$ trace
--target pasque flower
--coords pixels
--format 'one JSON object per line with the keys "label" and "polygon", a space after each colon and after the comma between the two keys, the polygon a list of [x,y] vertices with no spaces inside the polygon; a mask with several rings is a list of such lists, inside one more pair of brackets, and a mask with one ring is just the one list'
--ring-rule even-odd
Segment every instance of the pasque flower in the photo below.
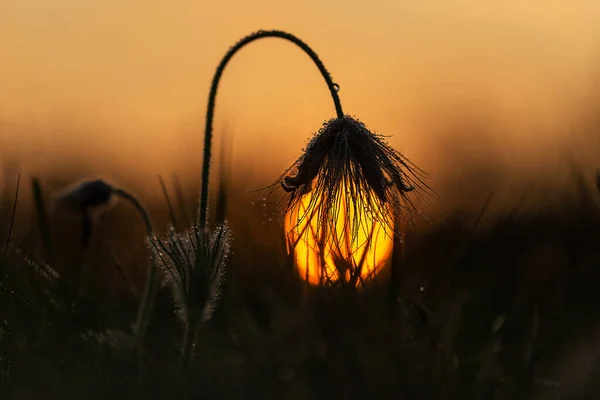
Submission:
{"label": "pasque flower", "polygon": [[[88,244],[92,229],[91,213],[95,210],[109,207],[119,198],[124,200],[135,208],[142,219],[146,228],[147,240],[151,246],[155,243],[155,233],[149,214],[137,198],[127,191],[110,184],[103,180],[97,179],[93,180],[86,180],[81,183],[73,185],[62,191],[56,199],[56,207],[63,207],[82,212],[83,218],[83,227],[82,236],[84,245]],[[156,292],[158,279],[156,260],[152,259],[149,263],[147,277],[142,298],[140,302],[135,324],[135,331],[140,354],[147,329],[153,304],[153,299]]]}
{"label": "pasque flower", "polygon": [[90,179],[71,185],[61,191],[56,198],[56,207],[61,208],[65,208],[82,213],[82,244],[86,248],[91,237],[93,217],[94,213],[105,211],[114,205],[119,197],[125,200],[134,206],[142,218],[148,232],[153,232],[152,224],[149,216],[145,209],[134,196],[127,192],[108,183],[104,180],[100,179]]}
{"label": "pasque flower", "polygon": [[[408,193],[413,193],[419,198],[422,192],[431,192],[423,180],[423,172],[399,153],[385,143],[383,136],[372,133],[359,121],[343,113],[338,93],[339,88],[315,52],[305,43],[290,33],[275,30],[257,32],[243,38],[225,54],[215,72],[209,96],[206,117],[202,181],[198,213],[198,225],[204,229],[207,220],[208,202],[208,183],[211,155],[212,128],[218,85],[227,64],[238,50],[255,40],[268,37],[282,38],[301,48],[315,63],[324,79],[334,102],[337,117],[325,123],[321,130],[313,137],[304,153],[266,192],[271,192],[281,185],[289,195],[282,208],[287,217],[284,222],[289,252],[295,252],[297,264],[310,282],[320,284],[327,282],[349,282],[353,285],[373,274],[391,251],[393,233],[399,232],[394,227],[395,220],[401,217],[409,217],[419,213]],[[316,278],[309,276],[310,269],[317,274]],[[374,250],[381,250],[378,256]]]}
{"label": "pasque flower", "polygon": [[[319,227],[324,226],[335,217],[332,213],[339,209],[336,204],[341,200],[340,193],[350,205],[358,198],[364,198],[364,203],[360,205],[368,210],[382,210],[382,212],[369,214],[383,225],[390,226],[395,217],[403,217],[407,213],[413,214],[419,211],[407,194],[414,191],[419,196],[421,191],[428,191],[429,187],[423,181],[424,173],[401,154],[388,145],[384,140],[384,136],[370,132],[362,122],[347,115],[329,120],[310,141],[305,151],[277,181],[290,196],[283,211],[296,207],[304,194],[311,192],[320,193],[322,198],[317,211]],[[352,226],[357,230],[360,225],[360,214],[356,213],[353,217]],[[373,193],[375,196],[363,196],[364,193]]]}
{"label": "pasque flower", "polygon": [[311,139],[302,155],[283,173],[271,187],[271,192],[280,185],[288,193],[282,205],[288,250],[294,252],[298,268],[305,279],[314,284],[348,284],[355,286],[374,276],[391,254],[394,223],[401,219],[411,222],[420,212],[408,194],[413,194],[422,199],[422,193],[431,191],[424,181],[424,172],[387,144],[383,136],[371,132],[357,119],[345,115],[326,122],[316,135]]}

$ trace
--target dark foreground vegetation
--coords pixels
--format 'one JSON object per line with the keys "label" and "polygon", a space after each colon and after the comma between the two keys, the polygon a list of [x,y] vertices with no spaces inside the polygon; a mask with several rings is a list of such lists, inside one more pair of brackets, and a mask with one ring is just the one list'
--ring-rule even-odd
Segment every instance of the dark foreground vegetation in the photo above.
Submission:
{"label": "dark foreground vegetation", "polygon": [[[55,242],[56,254],[48,255],[40,243],[44,237],[30,203],[19,206],[30,210],[32,228],[22,235],[15,235],[0,259],[0,399],[177,399],[182,398],[219,399],[600,399],[600,211],[598,190],[579,182],[561,198],[529,211],[513,210],[489,219],[482,203],[482,217],[457,213],[408,235],[403,252],[397,245],[393,259],[400,272],[393,286],[388,272],[362,292],[308,289],[295,274],[286,253],[280,225],[266,222],[260,207],[252,207],[247,198],[228,204],[226,211],[235,236],[226,282],[213,318],[201,328],[191,372],[182,373],[179,360],[182,331],[168,287],[159,292],[141,359],[131,343],[132,325],[143,286],[146,257],[142,233],[130,208],[121,204],[100,219],[88,250],[82,251],[78,242],[79,220],[65,217],[53,222],[49,234]],[[2,236],[6,238],[10,223],[14,193],[6,193],[2,213]],[[156,221],[166,220],[166,208],[151,211]],[[183,212],[175,215],[183,227]]]}

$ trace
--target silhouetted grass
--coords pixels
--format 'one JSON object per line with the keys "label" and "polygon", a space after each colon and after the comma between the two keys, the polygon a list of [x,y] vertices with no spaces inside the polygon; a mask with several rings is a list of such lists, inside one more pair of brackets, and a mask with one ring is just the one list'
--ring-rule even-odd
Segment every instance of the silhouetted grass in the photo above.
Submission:
{"label": "silhouetted grass", "polygon": [[[58,274],[67,267],[47,264],[36,243],[12,241],[8,252],[0,258],[5,271],[0,278],[0,395],[2,399],[44,398],[179,398],[185,394],[193,398],[354,399],[554,399],[599,398],[600,323],[600,224],[599,193],[576,175],[571,192],[532,211],[511,210],[491,221],[485,210],[476,218],[456,214],[407,236],[404,254],[394,255],[398,294],[390,306],[388,272],[362,293],[309,288],[297,277],[287,256],[281,228],[276,222],[266,223],[262,211],[251,206],[247,198],[228,196],[226,213],[235,237],[227,280],[213,318],[199,327],[195,361],[188,376],[180,373],[181,340],[184,330],[174,310],[174,300],[167,286],[159,292],[148,330],[143,357],[147,379],[138,387],[136,372],[137,355],[131,349],[132,327],[144,278],[131,272],[147,261],[142,235],[132,235],[117,256],[128,251],[139,254],[137,261],[120,266],[138,289],[137,295],[124,284],[106,248],[97,244],[91,250],[109,279],[89,281],[95,295],[82,296]],[[102,221],[106,232],[117,232],[129,222],[121,217]],[[154,213],[155,222],[169,220],[167,206]],[[80,243],[76,240],[69,244],[75,251]]]}

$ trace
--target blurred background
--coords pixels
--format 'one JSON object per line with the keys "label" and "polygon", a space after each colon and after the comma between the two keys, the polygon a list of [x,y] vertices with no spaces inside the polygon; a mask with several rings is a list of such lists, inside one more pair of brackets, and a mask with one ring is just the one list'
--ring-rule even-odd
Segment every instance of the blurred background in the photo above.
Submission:
{"label": "blurred background", "polygon": [[[202,338],[198,369],[205,375],[197,392],[224,399],[226,394],[262,393],[262,398],[402,398],[517,399],[515,393],[531,392],[530,399],[574,400],[579,392],[600,396],[599,312],[600,218],[598,191],[589,190],[600,162],[600,7],[597,0],[567,0],[482,2],[474,0],[385,0],[225,1],[218,2],[105,0],[101,2],[21,0],[0,0],[0,172],[0,243],[6,244],[18,174],[22,175],[12,241],[37,257],[43,253],[31,198],[30,177],[39,176],[49,207],[56,190],[83,177],[102,177],[138,195],[163,233],[170,217],[157,175],[162,175],[174,205],[178,230],[193,219],[200,183],[206,103],[214,71],[225,52],[243,36],[260,29],[281,29],[297,35],[317,52],[339,86],[344,111],[357,117],[430,175],[428,182],[442,199],[428,199],[429,230],[407,233],[405,247],[396,246],[392,264],[401,272],[388,291],[386,278],[367,297],[316,305],[291,270],[274,201],[263,203],[255,189],[269,185],[299,156],[309,137],[336,113],[319,71],[300,49],[280,39],[262,39],[241,50],[226,68],[217,98],[211,182],[211,215],[224,211],[234,231],[233,254],[221,303]],[[0,257],[9,270],[0,292],[8,300],[1,302],[0,337],[9,346],[0,366],[0,380],[31,391],[39,379],[71,386],[100,381],[100,369],[121,385],[124,351],[80,352],[73,343],[81,339],[81,329],[71,327],[72,314],[62,311],[47,317],[48,331],[34,316],[46,313],[46,304],[20,312],[15,299],[29,292],[37,262],[14,251]],[[53,267],[85,297],[129,320],[135,312],[147,265],[143,225],[130,207],[121,202],[98,220],[89,249],[81,249],[81,215],[49,214],[57,254]],[[178,336],[172,301],[161,291],[149,340],[157,383],[172,391]],[[101,368],[89,361],[101,356],[110,360]],[[84,395],[110,385],[93,383]],[[224,196],[216,200],[221,176]],[[101,326],[110,340],[111,324]]]}
{"label": "blurred background", "polygon": [[[0,5],[0,150],[4,161],[26,174],[44,176],[101,175],[133,188],[147,200],[162,195],[155,175],[177,173],[185,185],[199,185],[204,120],[209,84],[221,57],[240,37],[259,29],[282,29],[296,34],[316,50],[340,87],[344,111],[361,119],[373,131],[391,136],[388,142],[432,175],[430,182],[445,198],[445,208],[471,201],[480,193],[505,189],[507,197],[520,196],[509,189],[517,184],[546,184],[555,188],[566,158],[574,155],[587,166],[594,167],[593,157],[600,148],[600,139],[591,127],[597,122],[600,68],[600,4],[594,0],[527,2],[512,0],[492,4],[471,0],[441,1],[321,1],[285,2],[264,0],[211,2],[107,0],[103,2],[4,0]],[[298,156],[310,135],[335,113],[320,73],[300,49],[278,38],[258,41],[236,55],[225,71],[217,101],[215,128],[215,155],[225,129],[231,138],[232,180],[244,182],[241,191],[267,185]]]}

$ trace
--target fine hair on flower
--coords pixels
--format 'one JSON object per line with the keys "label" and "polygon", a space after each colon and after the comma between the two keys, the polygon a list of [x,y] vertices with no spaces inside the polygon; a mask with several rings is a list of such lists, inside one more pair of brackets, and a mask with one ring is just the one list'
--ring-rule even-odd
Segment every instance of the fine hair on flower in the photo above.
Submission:
{"label": "fine hair on flower", "polygon": [[[355,208],[362,207],[367,211],[367,215],[386,227],[391,228],[395,218],[403,218],[411,222],[413,216],[421,214],[415,203],[409,196],[411,192],[426,205],[423,193],[433,194],[432,190],[423,180],[427,174],[386,143],[384,136],[370,132],[362,122],[349,116],[328,120],[319,131],[311,139],[304,152],[269,188],[270,193],[280,185],[289,194],[282,205],[282,211],[286,213],[297,206],[304,195],[311,192],[318,195],[312,197],[308,209],[315,211],[309,216],[318,220],[317,237],[320,229],[337,220],[341,200]],[[352,215],[355,220],[351,222],[353,238],[361,226],[360,213],[355,209]],[[375,196],[365,195],[373,192]]]}

